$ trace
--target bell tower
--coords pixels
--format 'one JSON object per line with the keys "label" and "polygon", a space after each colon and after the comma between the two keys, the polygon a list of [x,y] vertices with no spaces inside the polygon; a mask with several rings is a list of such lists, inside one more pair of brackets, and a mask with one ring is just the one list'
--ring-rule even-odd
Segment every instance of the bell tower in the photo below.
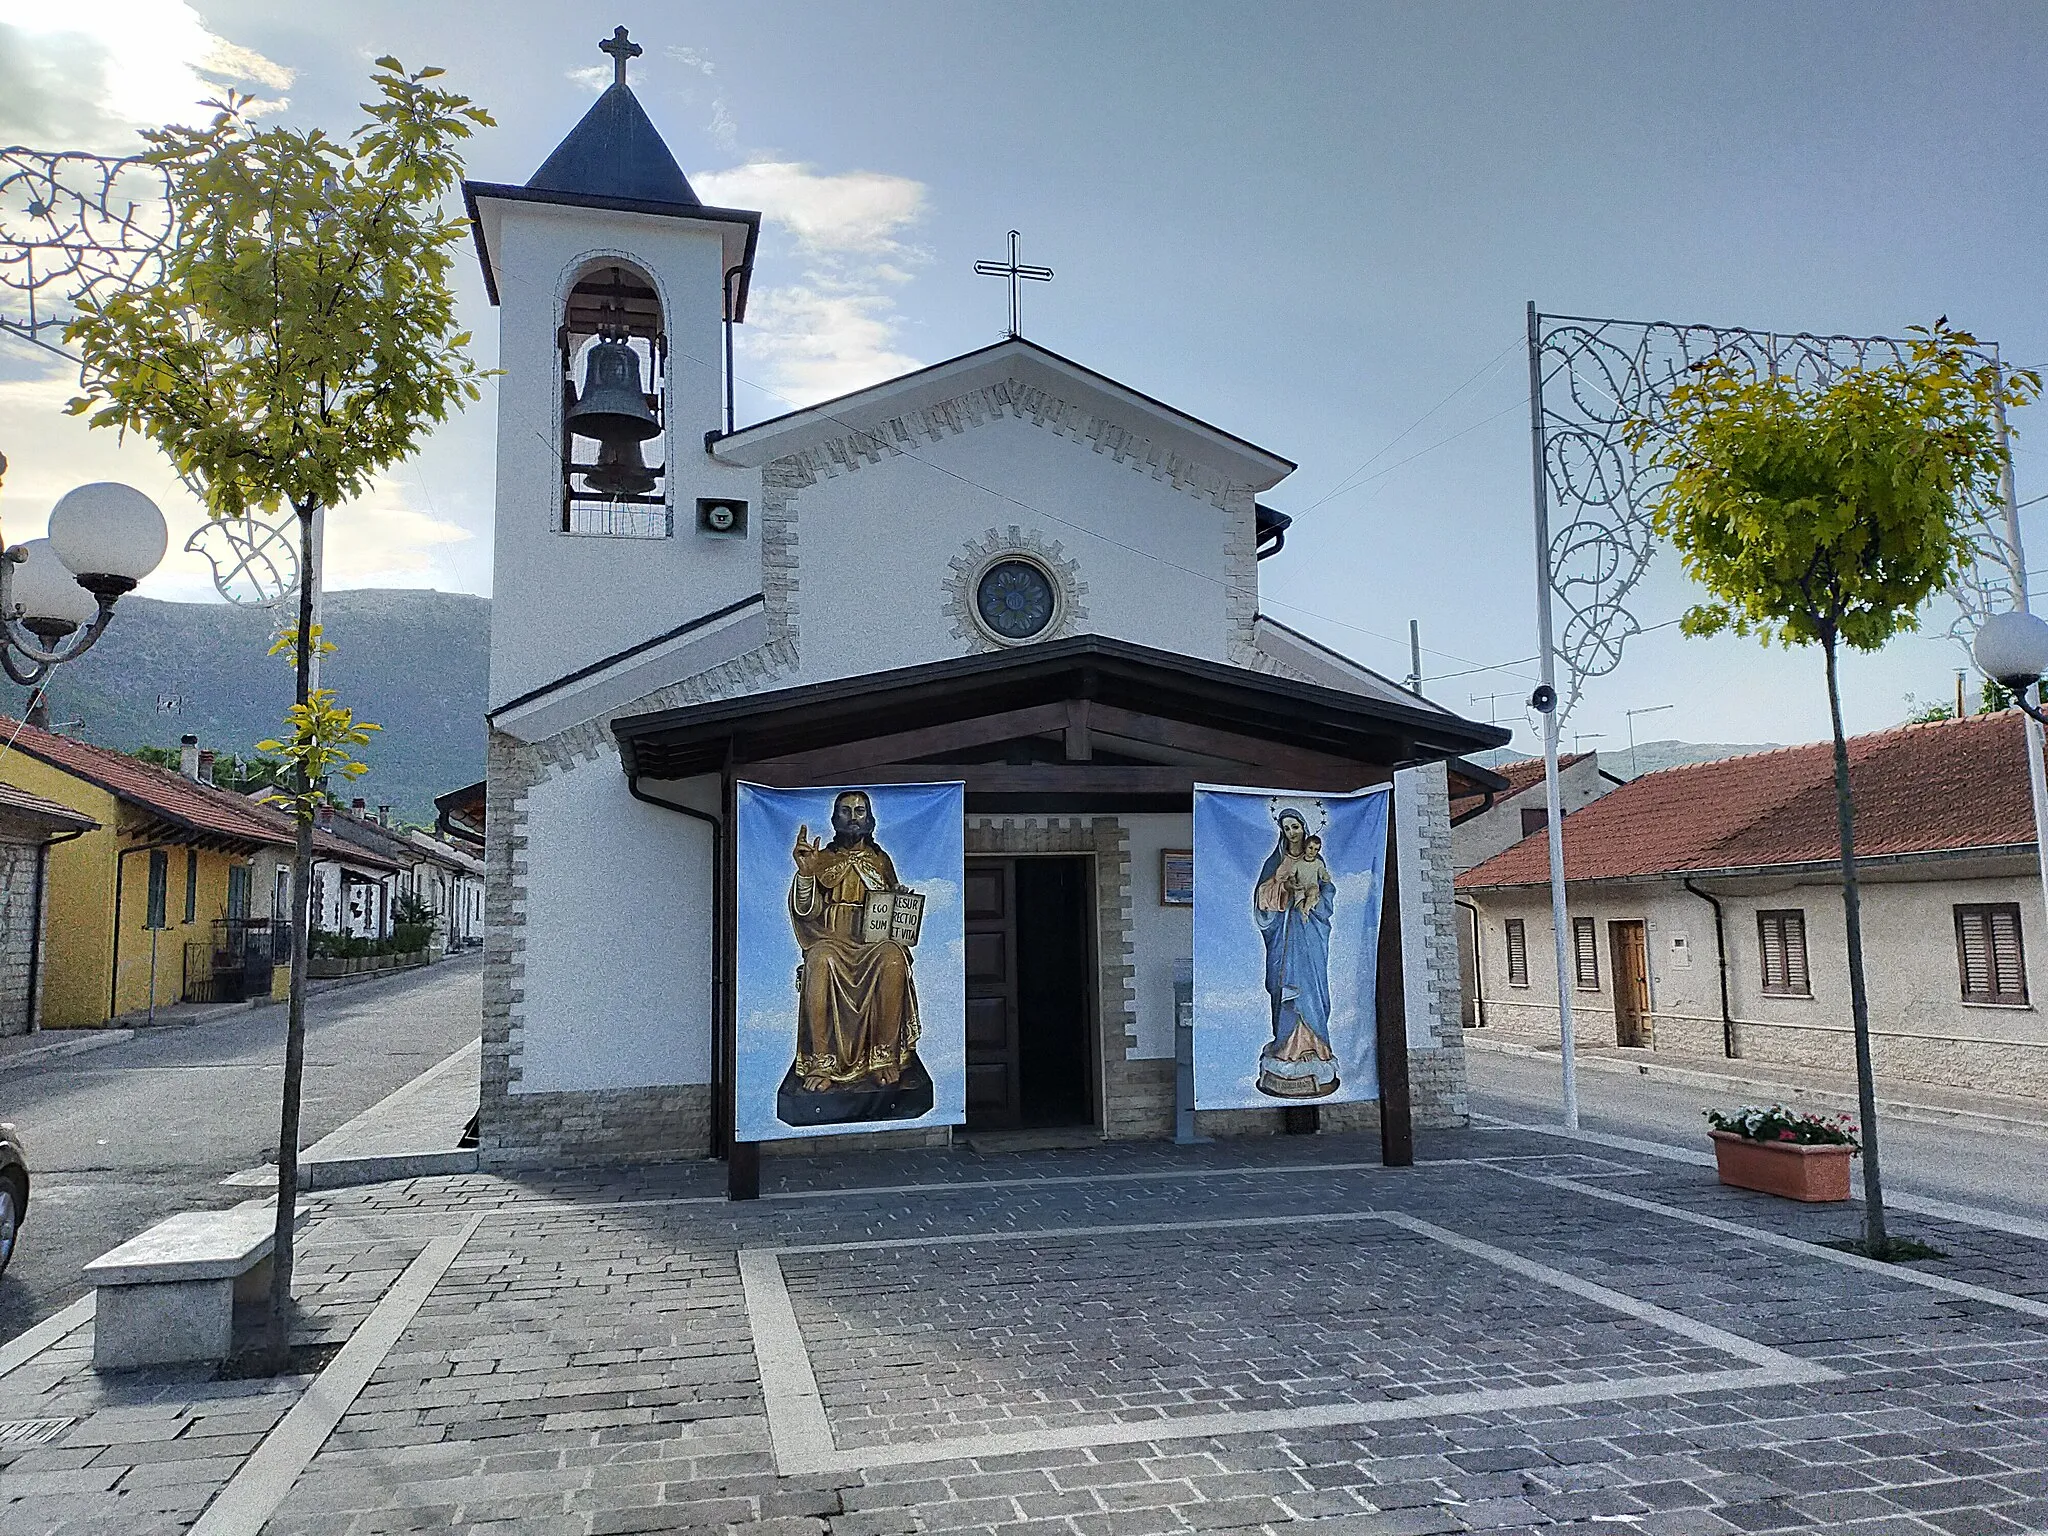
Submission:
{"label": "bell tower", "polygon": [[[524,185],[466,182],[465,195],[489,296],[500,316],[496,505],[490,707],[496,717],[560,702],[551,728],[574,722],[571,696],[611,670],[646,664],[665,636],[760,593],[763,567],[751,510],[759,501],[759,472],[716,462],[705,445],[728,424],[725,328],[743,321],[761,215],[703,205],[630,87],[626,65],[643,51],[622,26],[598,46],[612,61],[615,80]],[[591,696],[590,715],[624,700]]]}

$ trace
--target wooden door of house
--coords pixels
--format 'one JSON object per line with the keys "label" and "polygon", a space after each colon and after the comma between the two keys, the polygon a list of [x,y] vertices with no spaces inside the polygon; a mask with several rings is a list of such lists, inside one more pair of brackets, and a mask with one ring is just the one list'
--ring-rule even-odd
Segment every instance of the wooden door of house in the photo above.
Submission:
{"label": "wooden door of house", "polygon": [[1015,863],[1007,859],[968,860],[965,871],[966,1111],[970,1127],[999,1129],[1017,1126],[1021,1120]]}
{"label": "wooden door of house", "polygon": [[1617,921],[1610,923],[1611,964],[1617,1043],[1625,1047],[1643,1047],[1650,1044],[1650,1019],[1651,1003],[1648,972],[1646,929],[1643,921]]}

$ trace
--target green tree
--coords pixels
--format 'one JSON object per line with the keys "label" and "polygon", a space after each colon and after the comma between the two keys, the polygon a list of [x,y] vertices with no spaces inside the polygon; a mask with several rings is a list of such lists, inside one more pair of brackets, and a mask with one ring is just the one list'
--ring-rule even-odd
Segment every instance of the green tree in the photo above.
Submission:
{"label": "green tree", "polygon": [[1721,360],[1708,361],[1671,394],[1666,422],[1640,424],[1633,434],[1672,475],[1655,508],[1655,527],[1678,547],[1686,570],[1710,596],[1683,616],[1681,630],[1698,636],[1728,631],[1786,645],[1818,645],[1822,648],[1833,738],[1839,849],[1862,1129],[1866,1253],[1889,1254],[1882,1197],[1849,770],[1837,673],[1840,649],[1873,650],[1916,626],[1925,602],[1954,583],[1971,552],[1970,537],[1996,499],[2006,455],[1999,438],[1996,410],[2034,399],[2040,383],[2031,373],[2006,373],[1973,355],[1974,338],[1938,322],[1931,330],[1916,327],[1906,360],[1845,370],[1823,386],[1742,372]]}
{"label": "green tree", "polygon": [[1928,703],[1921,700],[1914,694],[1909,692],[1903,699],[1907,710],[1906,723],[1915,724],[1938,723],[1956,718],[1956,711],[1953,705],[1941,702]]}
{"label": "green tree", "polygon": [[314,516],[363,494],[375,473],[412,452],[432,425],[480,396],[483,373],[468,355],[449,275],[468,222],[443,206],[462,176],[458,145],[492,119],[466,98],[435,85],[440,69],[411,72],[390,56],[376,60],[365,120],[345,138],[315,128],[259,127],[244,96],[213,103],[218,112],[206,128],[169,127],[146,134],[148,160],[167,170],[175,236],[161,281],[87,304],[66,334],[83,359],[83,395],[70,408],[96,425],[137,432],[156,443],[220,518],[288,507],[298,522],[302,571],[294,652],[298,685],[286,736],[297,745],[288,797],[297,821],[291,995],[279,1140],[276,1248],[266,1352],[272,1370],[286,1365],[297,1170],[312,832],[319,791],[304,711],[318,711],[308,671],[313,654]]}

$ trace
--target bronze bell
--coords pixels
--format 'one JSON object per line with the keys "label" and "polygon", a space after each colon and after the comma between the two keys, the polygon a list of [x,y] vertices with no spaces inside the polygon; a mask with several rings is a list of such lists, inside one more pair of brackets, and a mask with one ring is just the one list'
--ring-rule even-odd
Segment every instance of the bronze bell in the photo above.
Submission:
{"label": "bronze bell", "polygon": [[601,340],[588,353],[584,386],[577,401],[564,414],[569,431],[607,445],[637,443],[660,435],[660,424],[648,406],[641,386],[639,357],[624,340],[609,338]]}
{"label": "bronze bell", "polygon": [[640,445],[637,441],[604,441],[601,446],[597,465],[583,472],[584,483],[592,494],[612,498],[630,495],[646,495],[655,489],[658,472],[645,464]]}

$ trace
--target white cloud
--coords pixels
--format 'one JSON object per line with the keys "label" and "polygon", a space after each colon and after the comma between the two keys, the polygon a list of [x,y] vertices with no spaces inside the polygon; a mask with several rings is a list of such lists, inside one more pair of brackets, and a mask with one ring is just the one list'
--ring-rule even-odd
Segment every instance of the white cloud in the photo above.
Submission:
{"label": "white cloud", "polygon": [[[183,0],[96,0],[90,5],[54,7],[39,0],[0,0],[0,133],[43,147],[123,151],[135,148],[134,129],[174,122],[199,123],[211,115],[199,104],[229,88],[277,93],[292,83],[292,70],[210,31],[194,7]],[[278,110],[285,102],[275,97],[261,102],[257,110]]]}
{"label": "white cloud", "polygon": [[[63,415],[64,405],[77,391],[73,367],[55,359],[38,374],[0,381],[0,436],[10,460],[0,501],[8,541],[40,536],[54,501],[75,485],[106,479],[130,484],[154,499],[170,527],[169,549],[161,566],[140,588],[146,595],[172,601],[214,600],[211,569],[203,555],[185,551],[186,540],[206,522],[206,514],[161,453],[141,437],[88,428],[82,419]],[[474,536],[469,530],[412,506],[413,494],[395,479],[380,476],[367,496],[328,514],[326,585],[331,588],[370,586],[463,586],[442,557]]]}
{"label": "white cloud", "polygon": [[[709,203],[763,212],[774,244],[784,242],[800,273],[792,282],[757,284],[738,340],[749,369],[778,405],[813,403],[916,368],[919,362],[897,344],[901,323],[893,293],[929,255],[907,239],[927,208],[927,188],[916,180],[880,172],[821,173],[800,162],[765,160],[693,176],[693,183]],[[776,252],[772,245],[764,269],[772,271]]]}
{"label": "white cloud", "polygon": [[588,65],[565,70],[566,78],[580,87],[589,90],[593,95],[602,93],[614,80],[614,68],[609,65]]}
{"label": "white cloud", "polygon": [[725,206],[757,209],[794,236],[803,252],[814,254],[907,255],[898,237],[925,212],[926,187],[906,177],[863,171],[821,175],[803,163],[764,161],[700,175],[694,183],[706,201]]}

